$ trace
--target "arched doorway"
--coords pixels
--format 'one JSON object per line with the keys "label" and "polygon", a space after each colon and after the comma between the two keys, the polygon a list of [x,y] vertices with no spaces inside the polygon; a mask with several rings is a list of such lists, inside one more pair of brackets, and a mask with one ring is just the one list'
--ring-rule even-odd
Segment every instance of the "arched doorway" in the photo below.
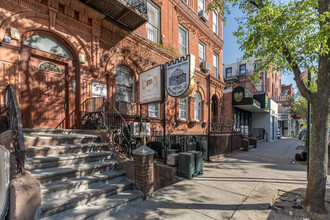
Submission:
{"label": "arched doorway", "polygon": [[70,128],[74,126],[75,122],[74,118],[76,118],[74,112],[77,91],[76,87],[76,64],[72,51],[60,39],[53,35],[48,33],[34,33],[22,41],[21,52],[21,69],[22,73],[21,103],[23,127],[36,128],[44,127],[55,128]]}
{"label": "arched doorway", "polygon": [[211,120],[212,124],[215,124],[219,122],[218,111],[219,113],[218,108],[218,100],[216,96],[214,95],[213,94],[211,101]]}

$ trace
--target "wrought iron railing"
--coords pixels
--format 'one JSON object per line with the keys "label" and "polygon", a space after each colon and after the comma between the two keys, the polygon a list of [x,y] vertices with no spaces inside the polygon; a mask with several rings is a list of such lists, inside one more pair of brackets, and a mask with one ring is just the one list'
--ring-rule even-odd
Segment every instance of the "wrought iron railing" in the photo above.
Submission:
{"label": "wrought iron railing", "polygon": [[106,98],[100,97],[94,97],[88,99],[83,102],[81,110],[82,127],[89,129],[108,129],[112,134],[112,141],[115,145],[121,155],[125,156],[130,156],[132,152],[132,146],[134,142],[129,132],[129,129],[126,121],[118,111]]}
{"label": "wrought iron railing", "polygon": [[81,114],[82,120],[90,115],[93,115],[97,118],[93,118],[100,124],[97,126],[111,130],[120,128],[121,129],[124,125],[124,127],[128,127],[126,121],[119,112],[106,98],[100,97],[92,97],[94,98],[89,98],[84,101],[82,105],[81,112],[82,116]]}
{"label": "wrought iron railing", "polygon": [[14,138],[13,143],[14,149],[14,153],[16,158],[18,171],[22,174],[24,175],[25,173],[24,163],[25,157],[25,149],[23,133],[22,128],[22,123],[20,110],[18,104],[15,90],[13,85],[9,84],[6,88],[6,106],[8,109],[8,116],[10,124],[10,127],[13,133]]}
{"label": "wrought iron railing", "polygon": [[131,6],[136,9],[142,14],[147,15],[147,0],[123,0],[125,1]]}

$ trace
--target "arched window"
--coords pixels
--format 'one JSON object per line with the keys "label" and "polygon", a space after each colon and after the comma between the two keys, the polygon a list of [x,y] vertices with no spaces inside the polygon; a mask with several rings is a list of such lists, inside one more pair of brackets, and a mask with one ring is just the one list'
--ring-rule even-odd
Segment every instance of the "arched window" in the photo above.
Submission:
{"label": "arched window", "polygon": [[23,45],[31,47],[37,49],[60,56],[70,58],[68,59],[73,59],[73,57],[71,53],[67,47],[57,40],[49,36],[35,34],[37,35],[33,35],[25,40],[23,43]]}
{"label": "arched window", "polygon": [[201,121],[201,97],[199,93],[197,92],[194,93],[195,101],[195,120],[197,121]]}
{"label": "arched window", "polygon": [[116,102],[124,101],[125,102],[134,102],[134,98],[133,94],[134,88],[134,78],[129,68],[121,66],[120,66],[116,68],[117,77],[116,78],[116,94],[115,96]]}
{"label": "arched window", "polygon": [[188,98],[186,97],[187,98],[180,99],[179,102],[179,119],[183,120],[187,120],[188,112]]}

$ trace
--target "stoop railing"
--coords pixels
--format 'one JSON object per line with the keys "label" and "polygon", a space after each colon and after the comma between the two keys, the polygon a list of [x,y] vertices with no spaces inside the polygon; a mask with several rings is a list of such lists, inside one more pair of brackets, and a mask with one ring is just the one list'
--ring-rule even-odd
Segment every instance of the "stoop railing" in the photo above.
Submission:
{"label": "stoop railing", "polygon": [[24,163],[25,157],[25,149],[23,133],[22,128],[22,123],[20,110],[18,104],[15,90],[13,85],[9,84],[6,88],[6,107],[8,110],[8,116],[10,127],[13,133],[14,138],[13,143],[14,149],[14,153],[16,158],[18,171],[22,174],[24,175],[25,173]]}

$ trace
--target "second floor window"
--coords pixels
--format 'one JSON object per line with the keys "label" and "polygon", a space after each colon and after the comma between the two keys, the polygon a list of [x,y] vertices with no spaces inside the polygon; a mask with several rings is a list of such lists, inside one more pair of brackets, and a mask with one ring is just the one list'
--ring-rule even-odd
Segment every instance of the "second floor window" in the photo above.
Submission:
{"label": "second floor window", "polygon": [[216,78],[219,78],[219,68],[218,70],[219,64],[219,59],[218,55],[214,53],[213,56],[213,67],[214,73]]}
{"label": "second floor window", "polygon": [[153,104],[148,104],[148,116],[151,117],[160,117],[160,105],[159,103],[155,103]]}
{"label": "second floor window", "polygon": [[158,43],[160,42],[160,9],[153,3],[149,1],[148,1],[147,5],[148,13],[148,22],[146,23],[147,33],[148,40]]}
{"label": "second floor window", "polygon": [[205,10],[205,0],[198,0],[198,11]]}
{"label": "second floor window", "polygon": [[219,34],[218,31],[219,33],[218,28],[218,13],[215,11],[213,11],[213,31],[217,36]]}
{"label": "second floor window", "polygon": [[188,31],[180,25],[179,26],[179,46],[180,56],[183,56],[188,54]]}
{"label": "second floor window", "polygon": [[197,121],[201,121],[201,97],[199,93],[197,92],[194,93],[195,101],[195,120]]}
{"label": "second floor window", "polygon": [[183,120],[187,120],[188,112],[188,98],[182,98],[184,99],[180,99],[179,102],[179,119]]}
{"label": "second floor window", "polygon": [[228,68],[226,68],[226,78],[230,78],[232,75],[232,67]]}
{"label": "second floor window", "polygon": [[200,41],[198,45],[199,53],[199,63],[201,63],[205,61],[206,53],[205,55],[206,51],[205,48],[205,44],[204,44],[201,42]]}
{"label": "second floor window", "polygon": [[246,74],[246,64],[241,64],[239,67],[239,74],[242,75]]}

